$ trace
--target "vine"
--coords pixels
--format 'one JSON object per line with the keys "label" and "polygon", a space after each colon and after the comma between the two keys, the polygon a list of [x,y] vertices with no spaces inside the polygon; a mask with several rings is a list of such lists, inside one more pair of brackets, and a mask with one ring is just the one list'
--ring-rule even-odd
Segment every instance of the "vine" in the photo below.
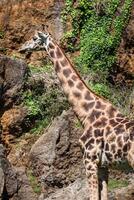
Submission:
{"label": "vine", "polygon": [[67,49],[72,51],[79,47],[80,49],[80,56],[77,60],[77,64],[83,68],[91,68],[94,70],[109,70],[116,62],[116,51],[121,39],[121,37],[124,27],[125,27],[129,17],[131,5],[132,5],[132,0],[126,0],[122,1],[118,0],[95,0],[91,1],[81,0],[77,1],[77,3],[73,3],[73,0],[66,0],[66,7],[63,13],[64,19],[68,20],[67,19],[67,14],[70,13],[72,26],[72,30],[68,33],[66,33],[66,37],[71,41],[71,38],[80,37],[80,43],[71,46],[69,41],[68,43],[72,48]]}
{"label": "vine", "polygon": [[68,47],[67,51],[72,52],[79,49],[81,55],[75,59],[75,63],[79,70],[83,73],[88,75],[89,79],[88,83],[90,88],[98,94],[103,96],[113,102],[116,106],[121,107],[122,111],[128,114],[129,108],[127,111],[126,105],[127,100],[130,94],[130,89],[124,86],[122,87],[119,86],[115,87],[109,83],[108,78],[109,74],[111,70],[117,69],[117,57],[116,55],[117,49],[120,43],[123,31],[127,24],[130,15],[130,11],[132,6],[132,0],[88,0],[79,0],[75,1],[71,0],[65,0],[66,4],[65,8],[63,12],[63,20],[71,22],[72,28],[69,32],[66,33],[63,39],[66,39],[66,43]]}

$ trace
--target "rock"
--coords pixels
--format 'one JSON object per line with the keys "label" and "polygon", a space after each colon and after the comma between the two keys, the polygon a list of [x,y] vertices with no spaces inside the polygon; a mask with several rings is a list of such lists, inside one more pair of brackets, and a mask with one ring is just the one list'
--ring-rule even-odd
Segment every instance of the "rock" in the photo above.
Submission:
{"label": "rock", "polygon": [[127,187],[122,188],[115,191],[115,199],[118,200],[134,200],[134,184],[132,184]]}
{"label": "rock", "polygon": [[4,174],[4,180],[1,176],[1,184],[0,188],[2,192],[3,188],[3,184],[4,186],[4,190],[2,196],[4,196],[5,191],[6,193],[9,197],[12,197],[18,190],[20,185],[19,184],[19,183],[16,172],[13,168],[8,160],[5,155],[5,150],[3,146],[3,145],[0,144],[0,169],[2,177]]}
{"label": "rock", "polygon": [[[78,179],[73,183],[68,186],[68,187],[57,190],[55,193],[51,194],[48,198],[44,198],[43,194],[40,195],[39,200],[73,200],[87,200],[91,199],[89,197],[90,193],[89,192],[87,179]],[[126,188],[116,189],[110,194],[108,199],[111,200],[134,200],[134,185],[132,184],[131,184]]]}
{"label": "rock", "polygon": [[26,175],[25,169],[24,167],[21,167],[16,169],[17,170],[17,174],[20,181],[20,188],[18,192],[16,193],[12,199],[13,200],[37,200],[37,196],[34,192],[30,184],[27,176]]}
{"label": "rock", "polygon": [[8,146],[9,144],[9,140],[14,138],[11,136],[19,136],[22,132],[22,130],[23,122],[27,114],[27,110],[26,109],[19,106],[14,106],[14,104],[19,104],[20,98],[21,89],[23,88],[24,84],[24,80],[26,79],[28,66],[27,68],[27,66],[22,60],[12,59],[6,56],[4,56],[0,55],[0,107],[1,117],[0,121],[1,131],[0,129],[1,134],[2,142]]}
{"label": "rock", "polygon": [[1,167],[0,165],[0,200],[1,200],[4,188],[4,173],[2,168]]}
{"label": "rock", "polygon": [[[21,60],[15,59],[17,60],[13,59],[9,58],[10,57],[0,55],[0,95],[1,93],[0,100],[2,101],[0,101],[3,108],[9,106],[11,106],[18,96],[18,94],[20,91],[24,83],[24,79],[26,78],[27,70],[28,69],[26,64]],[[19,100],[18,98],[17,101]]]}
{"label": "rock", "polygon": [[[31,2],[31,0],[19,1],[14,0],[16,1],[3,0],[5,1],[0,1],[0,23],[1,31],[4,35],[4,38],[1,38],[0,43],[1,49],[0,47],[0,52],[4,53],[5,52],[9,55],[18,55],[18,48],[27,40],[31,37],[36,30],[41,30],[42,28],[42,24],[46,25],[46,21],[49,26],[49,31],[54,34],[54,37],[59,40],[63,34],[64,28],[61,17],[61,13],[64,6],[64,1],[62,0],[58,1],[52,0],[47,1],[41,0]],[[29,56],[29,59],[27,55],[26,57],[30,62],[37,65],[40,64],[42,65],[42,52],[35,52]]]}
{"label": "rock", "polygon": [[39,200],[53,200],[51,199],[56,200],[89,200],[88,194],[89,196],[88,184],[86,179],[78,179],[73,183],[71,184],[67,187],[59,190],[53,194],[49,196],[50,197],[44,199],[43,196],[40,196]]}
{"label": "rock", "polygon": [[48,129],[44,131],[44,133],[36,142],[32,147],[30,153],[30,160],[31,166],[35,175],[39,177],[42,182],[43,188],[44,186],[45,195],[55,191],[57,187],[58,188],[65,187],[76,180],[77,178],[85,176],[85,169],[83,165],[82,158],[82,153],[79,146],[78,139],[81,134],[81,129],[76,129],[74,122],[76,119],[72,111],[64,112],[63,111],[62,115],[54,120],[51,125]]}
{"label": "rock", "polygon": [[15,107],[8,110],[4,112],[4,113],[1,118],[2,136],[1,134],[2,140],[5,144],[8,144],[9,142],[9,140],[14,139],[12,138],[20,136],[23,130],[23,124],[25,123],[23,123],[26,116],[27,116],[27,112],[26,108],[21,107],[17,106],[19,107]]}

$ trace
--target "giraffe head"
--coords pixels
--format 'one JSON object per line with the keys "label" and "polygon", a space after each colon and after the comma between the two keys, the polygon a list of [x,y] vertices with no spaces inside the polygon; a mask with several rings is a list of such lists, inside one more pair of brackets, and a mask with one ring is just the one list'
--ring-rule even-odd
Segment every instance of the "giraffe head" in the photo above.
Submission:
{"label": "giraffe head", "polygon": [[19,52],[24,53],[27,51],[31,51],[29,52],[43,50],[47,50],[48,48],[49,43],[52,39],[50,34],[46,32],[47,33],[40,32],[42,31],[37,31],[35,34],[29,41],[25,42],[21,48],[20,50],[19,48]]}

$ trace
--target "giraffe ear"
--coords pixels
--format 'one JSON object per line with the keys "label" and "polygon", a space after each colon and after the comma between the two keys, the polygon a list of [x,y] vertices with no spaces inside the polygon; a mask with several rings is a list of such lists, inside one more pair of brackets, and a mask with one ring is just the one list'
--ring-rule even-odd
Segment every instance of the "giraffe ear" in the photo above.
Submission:
{"label": "giraffe ear", "polygon": [[40,38],[44,37],[44,34],[42,32],[38,31],[37,34]]}

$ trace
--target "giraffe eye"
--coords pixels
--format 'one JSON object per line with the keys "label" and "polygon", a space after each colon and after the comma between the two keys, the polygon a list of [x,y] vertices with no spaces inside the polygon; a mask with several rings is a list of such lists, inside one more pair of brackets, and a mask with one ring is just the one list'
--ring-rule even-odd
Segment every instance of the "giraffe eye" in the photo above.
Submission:
{"label": "giraffe eye", "polygon": [[37,39],[37,37],[33,37],[33,40],[36,41]]}

